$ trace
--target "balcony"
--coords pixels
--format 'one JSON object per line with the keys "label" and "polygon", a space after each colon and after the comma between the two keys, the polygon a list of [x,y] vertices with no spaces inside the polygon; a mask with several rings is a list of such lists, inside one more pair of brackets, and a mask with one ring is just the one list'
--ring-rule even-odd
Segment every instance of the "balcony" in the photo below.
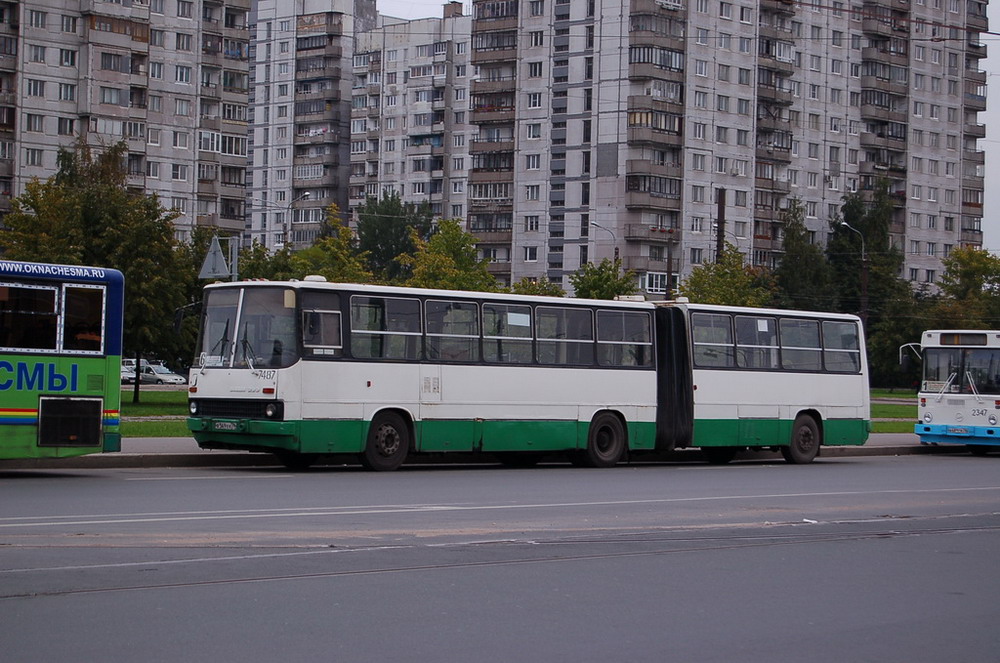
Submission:
{"label": "balcony", "polygon": [[906,139],[887,136],[883,134],[868,132],[862,132],[860,135],[860,146],[868,148],[884,148],[897,151],[905,151],[906,147]]}
{"label": "balcony", "polygon": [[906,110],[901,111],[893,110],[871,104],[861,104],[860,111],[862,119],[875,120],[887,122],[907,123],[908,117]]}
{"label": "balcony", "polygon": [[677,82],[684,82],[685,78],[684,72],[671,69],[664,68],[651,63],[633,63],[629,65],[628,76],[630,80],[645,80],[652,79],[665,80]]}
{"label": "balcony", "polygon": [[862,50],[862,60],[868,60],[879,61],[891,65],[907,67],[909,63],[907,55],[903,53],[881,50],[876,47],[864,47]]}
{"label": "balcony", "polygon": [[481,18],[472,20],[472,28],[473,32],[487,32],[516,30],[518,27],[518,16],[516,15],[494,17],[485,19]]}
{"label": "balcony", "polygon": [[511,243],[513,234],[511,229],[505,230],[468,230],[476,238],[477,242],[487,244],[504,244],[508,245]]}
{"label": "balcony", "polygon": [[647,256],[624,256],[623,261],[623,266],[626,271],[632,271],[637,273],[656,272],[667,272],[671,271],[666,260],[660,260],[651,258]]}
{"label": "balcony", "polygon": [[675,228],[671,228],[642,224],[626,224],[624,235],[625,239],[629,241],[640,241],[645,243],[666,244],[677,243],[681,238],[681,231]]}
{"label": "balcony", "polygon": [[658,209],[665,210],[681,210],[681,200],[680,196],[672,197],[668,197],[640,191],[628,191],[625,195],[625,204],[626,208]]}
{"label": "balcony", "polygon": [[631,159],[626,161],[626,175],[641,174],[647,174],[682,179],[684,176],[684,169],[682,164],[667,163],[663,164],[655,164],[651,161],[647,159]]}
{"label": "balcony", "polygon": [[474,66],[478,66],[489,63],[502,62],[513,62],[517,60],[517,48],[506,48],[504,49],[476,50],[472,51],[471,61]]}
{"label": "balcony", "polygon": [[469,145],[470,154],[501,152],[508,152],[512,153],[514,150],[514,140],[511,138],[504,140],[492,140],[476,139],[471,141]]}
{"label": "balcony", "polygon": [[988,18],[984,15],[976,15],[969,13],[966,19],[966,28],[968,31],[987,32],[989,27]]}
{"label": "balcony", "polygon": [[789,194],[791,190],[791,184],[786,180],[763,178],[757,177],[759,178],[755,178],[755,188],[761,190],[769,191],[781,194]]}
{"label": "balcony", "polygon": [[485,123],[508,122],[513,122],[515,118],[515,112],[516,110],[514,106],[506,106],[496,107],[489,106],[470,109],[470,123],[474,124]]}
{"label": "balcony", "polygon": [[796,13],[795,3],[794,0],[760,0],[760,7],[762,11],[766,11],[790,16]]}
{"label": "balcony", "polygon": [[908,87],[906,83],[902,83],[872,76],[862,76],[860,81],[862,89],[871,89],[883,91],[892,94],[905,97],[908,93]]}
{"label": "balcony", "polygon": [[776,88],[776,87],[765,85],[758,83],[757,88],[758,94],[761,99],[768,103],[784,106],[790,106],[793,102],[793,96],[791,91]]}
{"label": "balcony", "polygon": [[485,94],[509,91],[515,90],[517,86],[517,80],[515,76],[473,80],[471,83],[471,94]]}
{"label": "balcony", "polygon": [[648,127],[629,127],[627,130],[627,139],[630,144],[649,144],[656,145],[683,146],[683,136],[679,134],[670,133],[653,129]]}
{"label": "balcony", "polygon": [[983,138],[986,136],[986,124],[971,124],[965,124],[963,128],[963,134],[968,137]]}

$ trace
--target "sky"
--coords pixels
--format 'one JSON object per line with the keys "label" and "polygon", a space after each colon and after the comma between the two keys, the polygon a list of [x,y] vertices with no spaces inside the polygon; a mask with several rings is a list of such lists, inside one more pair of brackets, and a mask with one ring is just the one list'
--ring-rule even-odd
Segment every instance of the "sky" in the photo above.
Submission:
{"label": "sky", "polygon": [[[988,10],[991,32],[981,36],[981,41],[988,46],[988,56],[980,65],[987,73],[988,96],[987,103],[988,110],[980,115],[979,123],[985,123],[987,128],[986,138],[981,141],[981,149],[986,150],[986,174],[1000,172],[1000,0],[992,0]],[[988,175],[986,181],[986,196],[984,204],[983,228],[983,248],[1000,255],[1000,174],[993,179]],[[441,16],[444,0],[377,0],[378,11],[387,15],[408,19]],[[471,12],[471,2],[465,1],[465,13]]]}

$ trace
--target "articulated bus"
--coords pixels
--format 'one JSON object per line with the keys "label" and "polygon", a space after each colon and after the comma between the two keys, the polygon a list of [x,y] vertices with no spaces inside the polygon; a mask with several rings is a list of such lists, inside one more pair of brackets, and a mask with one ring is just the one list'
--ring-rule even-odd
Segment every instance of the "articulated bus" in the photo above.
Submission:
{"label": "articulated bus", "polygon": [[970,330],[929,330],[922,333],[920,345],[923,367],[923,372],[918,395],[918,421],[914,428],[922,443],[931,444],[966,444],[972,453],[979,455],[1000,448],[1000,376],[1000,331]]}
{"label": "articulated bus", "polygon": [[370,470],[394,470],[410,455],[431,452],[485,453],[511,464],[530,464],[549,454],[564,454],[576,464],[605,467],[645,453],[700,446],[712,462],[725,463],[743,448],[780,450],[790,463],[810,463],[822,445],[863,445],[870,429],[867,366],[859,319],[848,315],[697,305],[684,302],[609,301],[328,283],[320,276],[299,281],[218,283],[206,287],[199,356],[190,374],[188,425],[201,448],[272,452],[289,468],[307,467],[322,455],[351,454]]}
{"label": "articulated bus", "polygon": [[120,450],[119,413],[124,282],[121,273],[111,269],[0,260],[0,459],[57,458]]}

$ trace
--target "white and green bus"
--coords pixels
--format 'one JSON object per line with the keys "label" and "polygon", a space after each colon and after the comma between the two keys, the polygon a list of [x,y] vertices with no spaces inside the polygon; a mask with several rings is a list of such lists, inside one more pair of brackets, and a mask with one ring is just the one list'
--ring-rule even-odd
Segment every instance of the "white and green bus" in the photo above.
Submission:
{"label": "white and green bus", "polygon": [[305,468],[322,456],[353,457],[372,470],[391,470],[418,454],[453,452],[485,454],[510,463],[532,463],[547,455],[562,454],[579,464],[605,468],[645,453],[700,446],[713,462],[728,462],[740,448],[780,449],[791,463],[810,462],[823,444],[864,444],[870,427],[866,361],[860,323],[855,316],[698,305],[682,302],[610,301],[329,283],[318,276],[299,281],[219,283],[206,287],[199,354],[190,375],[188,425],[201,448],[273,452],[287,467]]}

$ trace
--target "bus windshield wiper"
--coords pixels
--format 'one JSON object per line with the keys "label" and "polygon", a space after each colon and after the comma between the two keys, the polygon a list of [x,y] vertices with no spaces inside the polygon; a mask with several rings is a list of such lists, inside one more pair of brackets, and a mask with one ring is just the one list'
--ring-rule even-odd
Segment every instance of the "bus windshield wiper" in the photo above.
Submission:
{"label": "bus windshield wiper", "polygon": [[251,371],[256,371],[252,360],[255,355],[252,345],[248,339],[248,327],[245,327],[244,334],[241,344],[244,360]]}
{"label": "bus windshield wiper", "polygon": [[971,391],[976,398],[978,403],[982,403],[983,399],[979,393],[975,383],[975,381],[970,371],[966,370],[965,376],[968,381],[969,386]]}

